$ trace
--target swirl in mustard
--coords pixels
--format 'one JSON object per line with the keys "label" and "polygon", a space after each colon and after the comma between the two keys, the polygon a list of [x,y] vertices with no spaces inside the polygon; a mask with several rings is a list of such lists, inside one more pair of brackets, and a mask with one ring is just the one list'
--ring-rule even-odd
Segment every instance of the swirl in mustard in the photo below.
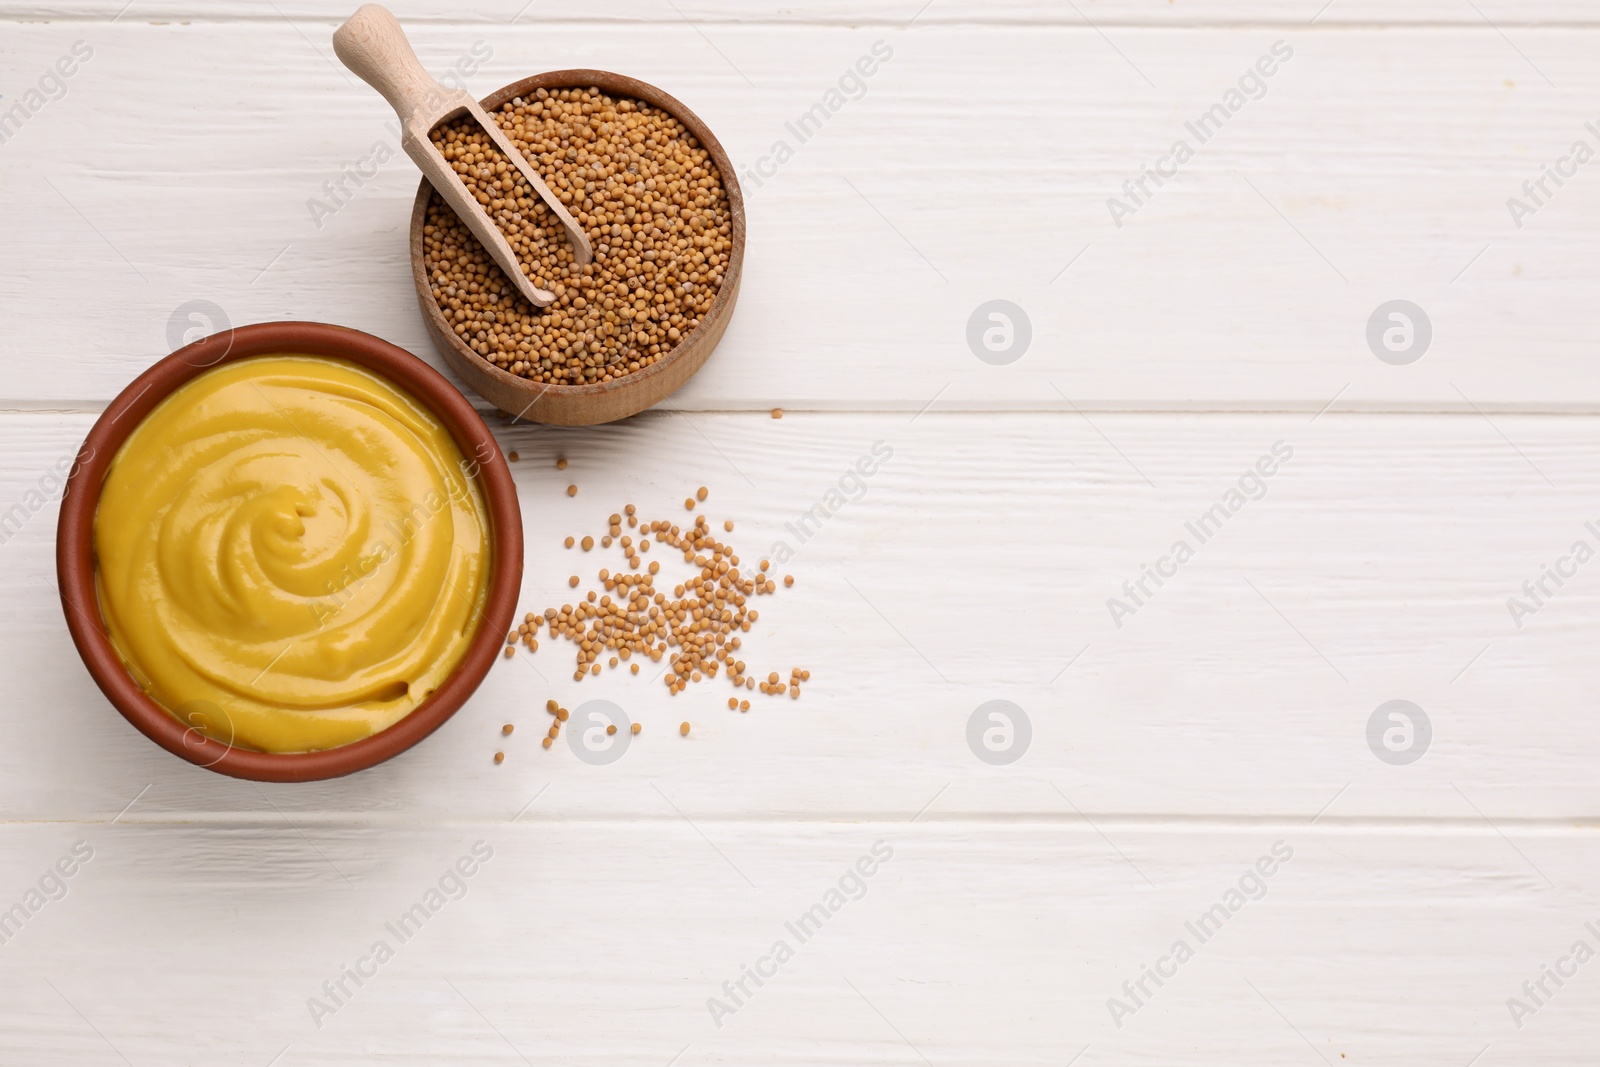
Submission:
{"label": "swirl in mustard", "polygon": [[109,635],[135,678],[154,699],[195,730],[226,744],[277,753],[327,749],[360,740],[399,721],[441,684],[463,657],[482,616],[490,564],[488,520],[474,471],[449,433],[429,410],[387,380],[354,364],[320,357],[285,355],[244,359],[207,371],[169,395],[129,436],[109,466],[95,520],[99,600]]}

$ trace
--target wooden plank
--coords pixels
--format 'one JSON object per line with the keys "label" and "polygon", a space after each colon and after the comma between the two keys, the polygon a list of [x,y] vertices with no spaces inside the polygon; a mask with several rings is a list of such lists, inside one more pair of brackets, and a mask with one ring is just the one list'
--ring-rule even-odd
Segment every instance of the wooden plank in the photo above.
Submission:
{"label": "wooden plank", "polygon": [[[1600,856],[1593,831],[1554,830],[1519,842],[1552,878],[1548,884],[1493,832],[1355,831],[1300,823],[1229,829],[1110,829],[1110,843],[1085,826],[870,822],[821,826],[761,821],[701,825],[548,821],[538,804],[521,820],[373,832],[365,827],[65,825],[0,827],[0,848],[12,861],[0,900],[16,901],[79,840],[94,853],[2,950],[0,1048],[29,1065],[182,1062],[204,1048],[209,1063],[368,1064],[375,1054],[410,1063],[776,1064],[1165,1063],[1467,1062],[1490,1046],[1481,1062],[1586,1065],[1597,991],[1589,962],[1516,1028],[1506,1002],[1584,939],[1594,949],[1592,881]],[[1182,940],[1194,953],[1116,1025],[1108,1002]],[[708,1001],[758,965],[770,976],[714,1021]],[[321,987],[360,965],[367,977],[335,1000]],[[803,940],[789,927],[818,904],[824,908]],[[424,909],[403,940],[394,924],[415,905]],[[1212,913],[1204,943],[1189,927]],[[470,877],[444,878],[466,856]],[[772,952],[780,940],[793,952],[778,966]],[[869,877],[845,878],[864,856]],[[1404,1003],[1405,1025],[1382,1022]]]}
{"label": "wooden plank", "polygon": [[[872,3],[814,0],[803,5],[739,0],[682,0],[669,7],[643,0],[622,0],[604,5],[570,9],[510,4],[463,9],[444,0],[397,0],[388,5],[403,21],[496,25],[547,25],[561,22],[851,25],[929,25],[975,23],[1004,25],[1125,27],[1266,25],[1297,28],[1363,25],[1502,27],[1595,25],[1599,20],[1592,6],[1577,0],[1534,0],[1528,3],[1488,0],[1470,6],[1439,0],[1397,3],[1392,0],[1195,0],[1161,5],[1129,0],[1085,0],[1071,5],[1044,0],[876,0]],[[193,0],[27,0],[9,0],[0,18],[19,20],[220,21],[288,19],[332,23],[346,18],[357,5],[333,0],[283,0],[267,8],[241,0],[201,3]]]}
{"label": "wooden plank", "polygon": [[[747,181],[752,235],[740,308],[719,353],[675,401],[688,409],[1053,410],[1340,410],[1600,411],[1600,375],[1590,357],[1596,202],[1582,170],[1517,229],[1506,202],[1581,137],[1599,84],[1591,31],[1529,29],[1505,37],[1487,27],[1288,33],[1270,27],[1129,29],[1114,48],[1088,27],[955,27],[918,23],[914,28],[719,26],[713,42],[689,26],[415,26],[414,39],[435,71],[465,56],[475,92],[551,64],[625,69],[684,98],[716,129],[741,169],[774,171],[773,145],[880,38],[895,50],[866,87],[769,178]],[[406,275],[404,227],[417,175],[398,153],[318,227],[307,203],[389,139],[383,102],[335,64],[321,24],[16,23],[6,36],[12,69],[42,75],[81,38],[95,54],[0,150],[0,179],[14,204],[0,298],[27,309],[0,340],[0,399],[12,405],[98,407],[191,326],[190,301],[211,301],[234,323],[291,317],[340,322],[387,337],[432,360]],[[1169,184],[1116,227],[1107,201],[1155,161],[1281,37],[1295,54]],[[1382,363],[1367,346],[1368,317],[1397,297],[1420,304],[1432,322],[1431,349],[1410,367]],[[1031,319],[1032,346],[1011,366],[981,362],[965,336],[979,305],[996,298],[1016,302]],[[983,211],[952,210],[950,189],[985,190]],[[256,87],[279,87],[269,107]]]}
{"label": "wooden plank", "polygon": [[[660,817],[674,810],[649,782],[675,777],[671,805],[696,819],[749,812],[811,818],[1071,815],[1250,817],[1435,817],[1470,825],[1521,819],[1595,819],[1600,802],[1585,738],[1592,726],[1590,633],[1600,602],[1593,574],[1567,560],[1576,541],[1600,546],[1600,433],[1590,418],[1359,416],[969,416],[931,412],[922,416],[653,415],[593,430],[503,429],[522,497],[529,550],[523,602],[528,611],[573,601],[567,579],[621,564],[614,552],[562,549],[564,536],[603,532],[605,516],[628,503],[677,521],[694,486],[711,486],[707,515],[737,521],[729,540],[747,559],[769,554],[798,582],[764,604],[743,655],[757,674],[803,666],[814,673],[800,701],[754,695],[751,713],[729,712],[722,680],[670,698],[648,673],[572,681],[572,646],[554,643],[496,666],[466,709],[418,750],[360,777],[276,793],[295,814],[400,822],[498,813],[551,781],[553,810],[572,816]],[[0,631],[15,671],[11,743],[0,747],[0,809],[15,818],[108,818],[149,785],[138,811],[163,818],[255,817],[264,807],[257,791],[189,767],[140,738],[100,698],[69,643],[52,588],[54,511],[43,508],[2,545],[7,612]],[[645,731],[619,764],[601,768],[537,746],[550,697],[573,707],[596,697],[617,702]],[[4,415],[0,501],[20,501],[87,432],[87,416]],[[1411,766],[1388,766],[1368,747],[1367,724],[1381,703],[1415,701],[1432,723],[1431,749]],[[1013,701],[1032,724],[1024,759],[990,766],[968,744],[969,721],[991,700]],[[1281,461],[1270,478],[1245,477],[1276,448]],[[876,446],[880,460],[869,478],[854,472]],[[1545,570],[1558,564],[1576,575],[1555,586]],[[1162,563],[1181,539],[1194,558]],[[1158,587],[1144,569],[1176,572]]]}

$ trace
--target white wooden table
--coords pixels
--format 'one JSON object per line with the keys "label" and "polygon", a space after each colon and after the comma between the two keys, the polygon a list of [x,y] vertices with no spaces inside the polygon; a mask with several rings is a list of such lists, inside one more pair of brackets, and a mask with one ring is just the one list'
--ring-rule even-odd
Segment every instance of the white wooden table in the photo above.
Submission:
{"label": "white wooden table", "polygon": [[[702,483],[748,555],[789,540],[797,586],[765,605],[747,659],[813,671],[805,697],[730,714],[720,684],[677,696],[621,673],[574,686],[565,647],[497,666],[465,710],[419,748],[375,770],[321,785],[258,787],[193,768],[144,741],[106,704],[71,649],[52,584],[56,469],[115,392],[191,330],[288,317],[336,322],[382,335],[435,364],[410,287],[404,233],[417,173],[398,151],[384,103],[336,64],[328,37],[350,5],[311,0],[10,0],[0,5],[0,482],[5,734],[0,750],[0,1062],[8,1064],[644,1064],[1593,1064],[1600,964],[1571,954],[1600,948],[1595,628],[1600,618],[1600,395],[1597,245],[1600,131],[1600,9],[1578,0],[1061,0],[623,0],[601,4],[396,2],[424,63],[481,93],[540,68],[597,67],[639,75],[692,104],[744,171],[751,234],[741,306],[718,354],[669,407],[611,427],[561,431],[493,420],[516,465],[529,541],[526,606],[561,603],[571,565],[559,543],[625,503],[665,509]],[[602,767],[537,747],[543,702],[612,699],[646,727],[622,759]],[[1010,764],[967,737],[976,708],[1011,701]],[[1369,346],[1368,318],[1392,300],[1412,302],[1411,333]],[[978,348],[991,299],[1022,309]],[[893,455],[859,483],[846,475],[878,442]],[[805,542],[787,529],[821,501]],[[871,77],[844,77],[879,48]]]}

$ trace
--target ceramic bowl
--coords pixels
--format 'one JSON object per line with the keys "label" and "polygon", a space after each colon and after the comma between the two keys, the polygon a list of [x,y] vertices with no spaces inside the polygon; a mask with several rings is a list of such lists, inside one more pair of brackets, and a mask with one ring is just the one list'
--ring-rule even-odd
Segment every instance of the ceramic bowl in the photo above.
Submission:
{"label": "ceramic bowl", "polygon": [[[150,367],[115,398],[90,431],[64,490],[57,535],[57,575],[68,629],[86,667],[108,700],[141,733],[173,754],[215,772],[256,781],[301,782],[341,776],[373,766],[417,744],[447,720],[476,689],[500,653],[504,636],[512,627],[522,577],[523,549],[520,511],[511,474],[496,441],[475,409],[453,385],[417,357],[376,337],[339,326],[308,322],[275,322],[226,330],[184,347]],[[363,740],[327,750],[280,754],[243,749],[201,735],[153,700],[135,681],[108,636],[98,603],[93,525],[101,489],[110,462],[133,429],[170,393],[218,364],[272,354],[304,354],[346,360],[381,375],[430,409],[449,431],[465,457],[477,461],[479,483],[490,522],[491,567],[483,616],[460,664],[438,689],[396,724]]]}

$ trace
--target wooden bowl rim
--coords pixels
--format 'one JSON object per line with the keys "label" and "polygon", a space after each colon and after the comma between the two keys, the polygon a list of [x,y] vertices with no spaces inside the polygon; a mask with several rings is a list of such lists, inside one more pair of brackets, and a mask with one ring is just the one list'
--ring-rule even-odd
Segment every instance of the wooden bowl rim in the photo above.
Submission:
{"label": "wooden bowl rim", "polygon": [[410,242],[413,278],[422,312],[432,322],[434,335],[446,338],[451,347],[492,380],[528,395],[530,405],[545,395],[582,401],[647,384],[698,347],[714,322],[731,313],[744,256],[746,223],[743,196],[731,161],[710,128],[687,106],[660,88],[626,75],[596,69],[576,68],[538,73],[504,86],[479,101],[486,111],[496,111],[506,102],[537,90],[594,87],[606,93],[640,99],[673,115],[705,147],[721,174],[730,209],[732,249],[729,264],[710,310],[690,333],[654,364],[610,382],[570,385],[535,382],[497,367],[460,340],[434,300],[426,274],[422,245],[427,206],[433,188],[425,177],[421,178],[411,217]]}
{"label": "wooden bowl rim", "polygon": [[[412,747],[448,720],[477,688],[496,659],[512,621],[520,591],[523,557],[521,518],[514,482],[492,433],[474,407],[448,380],[413,354],[372,335],[332,324],[289,321],[248,325],[219,332],[177,350],[142,373],[114,399],[89,432],[64,489],[57,532],[57,577],[69,634],[93,679],[121,714],[150,740],[187,761],[224,775],[265,782],[302,782],[338,777],[373,766]],[[175,389],[220,364],[271,354],[304,354],[345,360],[380,374],[430,409],[443,422],[467,459],[475,461],[490,525],[491,566],[482,618],[463,658],[439,688],[396,724],[360,741],[328,750],[279,754],[237,748],[212,739],[185,725],[138,687],[106,633],[97,595],[93,528],[102,485],[110,463],[135,426]]]}

